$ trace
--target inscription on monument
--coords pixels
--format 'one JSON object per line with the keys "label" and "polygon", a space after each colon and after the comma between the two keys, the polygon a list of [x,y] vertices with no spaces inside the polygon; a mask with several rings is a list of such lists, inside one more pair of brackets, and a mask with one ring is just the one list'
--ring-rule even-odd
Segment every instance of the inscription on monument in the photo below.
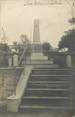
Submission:
{"label": "inscription on monument", "polygon": [[25,5],[44,5],[57,4],[62,4],[63,2],[63,0],[25,0]]}

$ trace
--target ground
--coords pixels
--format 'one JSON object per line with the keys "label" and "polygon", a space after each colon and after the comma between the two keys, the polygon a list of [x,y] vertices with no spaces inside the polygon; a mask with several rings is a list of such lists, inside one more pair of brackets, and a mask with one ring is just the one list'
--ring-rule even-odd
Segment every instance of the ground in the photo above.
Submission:
{"label": "ground", "polygon": [[36,112],[37,113],[0,113],[0,117],[71,117],[73,116],[69,114],[69,116],[66,112],[65,114],[62,112],[44,112],[40,113]]}

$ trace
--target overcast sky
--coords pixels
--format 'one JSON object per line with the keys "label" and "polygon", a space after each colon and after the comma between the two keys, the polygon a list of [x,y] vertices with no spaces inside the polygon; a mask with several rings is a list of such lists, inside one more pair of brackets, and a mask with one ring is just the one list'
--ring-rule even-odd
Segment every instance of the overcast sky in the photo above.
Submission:
{"label": "overcast sky", "polygon": [[[1,25],[0,27],[3,27],[6,33],[7,41],[10,43],[15,40],[18,40],[19,42],[19,36],[22,34],[27,34],[30,40],[32,40],[33,34],[33,27],[34,19],[39,19],[40,25],[40,38],[42,42],[45,41],[46,41],[50,42],[53,47],[57,47],[58,43],[58,42],[63,34],[65,33],[63,32],[71,28],[70,24],[68,22],[69,18],[71,18],[71,8],[70,6],[66,4],[61,5],[57,5],[41,6],[24,6],[24,0],[6,0],[1,2],[1,12],[0,25]],[[0,35],[2,35],[2,29],[0,32],[1,33]]]}

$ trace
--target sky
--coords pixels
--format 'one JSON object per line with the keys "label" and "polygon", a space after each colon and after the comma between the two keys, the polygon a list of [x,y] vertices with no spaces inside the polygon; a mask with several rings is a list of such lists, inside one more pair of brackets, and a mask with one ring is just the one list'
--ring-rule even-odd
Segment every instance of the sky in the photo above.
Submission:
{"label": "sky", "polygon": [[1,38],[3,34],[2,29],[3,28],[5,32],[6,38],[7,38],[6,41],[10,44],[14,41],[19,41],[20,39],[20,35],[22,34],[26,34],[30,40],[31,42],[33,39],[33,31],[34,21],[35,19],[39,19],[40,31],[40,38],[41,42],[46,42],[46,41],[50,42],[50,43],[53,47],[57,47],[58,45],[59,40],[61,39],[62,35],[64,35],[64,31],[66,31],[71,28],[71,26],[68,21],[72,16],[71,15],[71,6],[70,6],[67,4],[66,3],[61,5],[46,5],[28,6],[24,6],[24,0],[1,0],[0,3],[0,32]]}

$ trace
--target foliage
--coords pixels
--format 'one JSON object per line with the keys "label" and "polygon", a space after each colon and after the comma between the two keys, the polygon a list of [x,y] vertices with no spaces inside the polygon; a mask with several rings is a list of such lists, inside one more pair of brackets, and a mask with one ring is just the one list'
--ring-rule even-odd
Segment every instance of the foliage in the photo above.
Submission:
{"label": "foliage", "polygon": [[46,42],[42,44],[43,52],[44,55],[47,56],[49,55],[49,52],[52,47],[51,47],[50,43]]}
{"label": "foliage", "polygon": [[75,17],[74,17],[70,19],[69,22],[70,23],[74,25],[75,23]]}
{"label": "foliage", "polygon": [[75,51],[75,30],[69,30],[69,32],[68,30],[64,36],[62,36],[61,41],[60,40],[58,47],[59,45],[59,49],[68,48],[69,51]]}
{"label": "foliage", "polygon": [[27,35],[22,34],[20,37],[20,42],[15,41],[14,43],[13,41],[13,46],[16,51],[17,52],[21,55],[23,52],[24,51],[25,51],[27,56],[28,55],[31,53],[31,44],[27,36]]}

